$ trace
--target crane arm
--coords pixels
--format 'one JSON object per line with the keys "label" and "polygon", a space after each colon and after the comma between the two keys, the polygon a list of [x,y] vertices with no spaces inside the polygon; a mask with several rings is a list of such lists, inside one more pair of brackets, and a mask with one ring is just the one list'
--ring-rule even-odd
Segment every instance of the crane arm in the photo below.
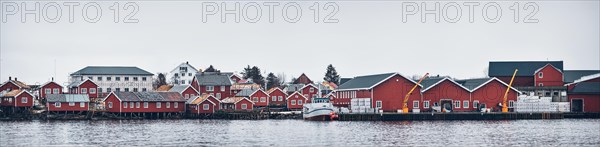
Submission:
{"label": "crane arm", "polygon": [[517,72],[518,72],[518,69],[515,69],[515,70],[510,81],[508,85],[508,87],[504,95],[503,100],[502,108],[502,112],[508,112],[507,101],[508,94],[510,90],[515,77]]}
{"label": "crane arm", "polygon": [[404,112],[408,112],[408,108],[407,104],[409,97],[419,84],[427,77],[429,73],[427,73],[422,77],[420,79],[412,88],[405,96],[403,102],[403,107],[402,107]]}

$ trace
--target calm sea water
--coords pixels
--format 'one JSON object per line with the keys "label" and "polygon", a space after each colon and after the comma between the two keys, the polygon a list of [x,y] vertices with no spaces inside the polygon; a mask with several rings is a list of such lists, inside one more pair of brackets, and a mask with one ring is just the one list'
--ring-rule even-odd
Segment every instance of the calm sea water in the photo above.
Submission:
{"label": "calm sea water", "polygon": [[560,120],[525,120],[503,121],[427,121],[393,122],[315,122],[299,120],[260,120],[256,121],[236,120],[141,120],[99,121],[24,121],[0,122],[0,146],[60,145],[143,145],[160,146],[164,145],[187,146],[207,145],[212,146],[307,146],[311,145],[324,146],[409,146],[417,145],[436,146],[446,145],[455,146],[480,146],[484,145],[501,146],[523,145],[530,146],[600,146],[600,119],[562,119]]}

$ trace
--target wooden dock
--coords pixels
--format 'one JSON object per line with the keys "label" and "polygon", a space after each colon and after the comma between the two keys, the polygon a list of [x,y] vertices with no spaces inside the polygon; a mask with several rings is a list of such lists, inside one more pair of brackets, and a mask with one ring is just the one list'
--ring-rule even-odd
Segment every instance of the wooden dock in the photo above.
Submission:
{"label": "wooden dock", "polygon": [[366,114],[339,114],[339,120],[342,121],[401,121],[424,120],[507,120],[530,119],[562,119],[566,117],[564,113],[503,113],[490,113],[468,112],[459,112],[457,113],[406,113],[408,114],[400,113],[388,113]]}

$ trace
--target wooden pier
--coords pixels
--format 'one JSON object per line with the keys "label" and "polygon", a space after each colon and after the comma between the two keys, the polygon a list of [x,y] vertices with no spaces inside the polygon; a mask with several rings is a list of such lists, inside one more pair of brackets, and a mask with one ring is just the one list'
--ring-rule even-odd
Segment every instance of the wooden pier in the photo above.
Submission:
{"label": "wooden pier", "polygon": [[366,114],[339,114],[339,120],[344,121],[401,121],[424,120],[506,120],[529,119],[561,119],[565,118],[565,114],[561,113],[490,113],[468,112],[460,112],[456,113],[388,113]]}

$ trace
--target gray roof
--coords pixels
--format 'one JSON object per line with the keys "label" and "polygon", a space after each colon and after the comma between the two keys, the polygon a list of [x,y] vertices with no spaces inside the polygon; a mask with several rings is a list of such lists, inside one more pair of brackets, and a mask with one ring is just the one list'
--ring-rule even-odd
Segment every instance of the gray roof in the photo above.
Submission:
{"label": "gray roof", "polygon": [[185,102],[186,100],[177,92],[114,92],[121,101],[138,101],[151,102],[164,101],[168,101]]}
{"label": "gray roof", "polygon": [[169,88],[169,92],[178,92],[180,93],[184,91],[189,85],[174,85],[170,90]]}
{"label": "gray roof", "polygon": [[294,92],[300,90],[302,90],[300,89],[306,85],[304,84],[290,84],[286,87],[285,92],[289,93]]}
{"label": "gray roof", "polygon": [[577,83],[573,89],[569,91],[568,90],[568,94],[600,94],[600,82],[580,82],[582,83]]}
{"label": "gray roof", "polygon": [[484,83],[488,81],[493,78],[479,78],[477,79],[470,79],[460,80],[456,80],[456,82],[462,85],[466,88],[470,90],[472,90],[476,88]]}
{"label": "gray roof", "polygon": [[51,94],[47,95],[47,102],[89,102],[89,96],[86,94]]}
{"label": "gray roof", "polygon": [[339,90],[344,89],[358,89],[369,88],[380,82],[389,77],[397,73],[384,73],[386,74],[381,74],[362,76],[356,77],[350,80],[339,86],[338,87],[337,89]]}
{"label": "gray roof", "polygon": [[248,97],[257,90],[251,89],[244,89],[242,90],[235,95],[236,96],[244,97]]}
{"label": "gray roof", "polygon": [[137,67],[132,67],[112,66],[88,66],[71,74],[72,75],[148,75],[152,76],[153,74]]}
{"label": "gray roof", "polygon": [[339,84],[340,85],[344,84],[346,82],[351,80],[353,78],[341,78]]}
{"label": "gray roof", "polygon": [[567,83],[572,83],[576,80],[580,79],[581,77],[595,74],[600,73],[600,70],[564,70],[563,74],[564,78],[564,82]]}
{"label": "gray roof", "polygon": [[563,70],[563,61],[490,61],[489,63],[488,76],[491,77],[512,76],[514,72],[515,68],[519,70],[516,76],[534,76],[536,70],[548,64],[551,64],[562,72]]}
{"label": "gray roof", "polygon": [[427,89],[429,88],[438,82],[444,79],[446,77],[429,77],[425,79],[421,82],[421,84],[423,87],[423,89]]}
{"label": "gray roof", "polygon": [[232,81],[231,80],[227,74],[215,73],[203,72],[195,75],[198,85],[211,86],[230,86],[232,85]]}

